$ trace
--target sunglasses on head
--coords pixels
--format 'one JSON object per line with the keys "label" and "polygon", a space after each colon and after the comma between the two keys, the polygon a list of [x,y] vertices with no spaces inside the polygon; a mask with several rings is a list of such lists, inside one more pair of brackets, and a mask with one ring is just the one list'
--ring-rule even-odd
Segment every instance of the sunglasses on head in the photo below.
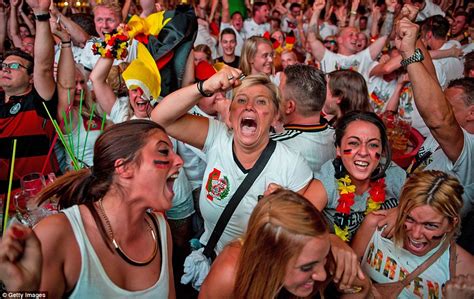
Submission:
{"label": "sunglasses on head", "polygon": [[17,70],[21,67],[25,69],[29,69],[28,68],[17,62],[12,62],[14,63],[1,63],[0,65],[0,69]]}

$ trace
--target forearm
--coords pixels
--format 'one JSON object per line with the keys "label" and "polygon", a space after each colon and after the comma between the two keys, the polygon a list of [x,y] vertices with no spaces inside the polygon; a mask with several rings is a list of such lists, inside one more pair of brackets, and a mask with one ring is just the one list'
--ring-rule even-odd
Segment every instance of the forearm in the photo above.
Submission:
{"label": "forearm", "polygon": [[4,45],[6,38],[6,32],[7,22],[6,13],[3,11],[1,11],[0,14],[0,55],[3,55],[5,48],[4,50]]}
{"label": "forearm", "polygon": [[106,113],[110,114],[113,106],[116,100],[116,97],[113,90],[110,86],[106,81],[109,72],[113,64],[114,59],[100,57],[94,67],[89,77],[93,85],[93,88],[95,92],[97,102]]}
{"label": "forearm", "polygon": [[172,124],[182,116],[186,114],[190,109],[198,103],[201,96],[197,88],[196,84],[191,84],[191,85],[181,88],[165,97],[152,112],[151,119],[166,128],[168,126]]}
{"label": "forearm", "polygon": [[388,36],[391,34],[394,22],[394,13],[389,11],[387,11],[386,16],[384,22],[380,31],[380,35],[383,36]]}
{"label": "forearm", "polygon": [[[54,92],[56,86],[53,76],[54,52],[54,42],[51,31],[49,21],[41,21],[35,20],[37,34],[35,39],[34,58],[34,84],[37,91],[45,99],[50,99]],[[48,11],[33,10],[36,15],[48,13]]]}
{"label": "forearm", "polygon": [[19,33],[19,29],[17,17],[18,13],[16,6],[12,5],[11,8],[10,13],[10,17],[8,21],[9,25],[9,31],[10,37],[15,47],[19,48],[22,46],[22,42]]}
{"label": "forearm", "polygon": [[403,83],[397,83],[396,87],[389,100],[385,108],[385,111],[392,111],[396,113],[397,113],[399,104],[400,94],[402,89],[404,85]]}
{"label": "forearm", "polygon": [[131,4],[131,0],[125,0],[125,1],[122,8],[122,18],[121,22],[122,22],[127,19],[128,14],[130,9]]}
{"label": "forearm", "polygon": [[36,35],[36,29],[33,23],[27,15],[20,9],[20,14],[23,20],[29,29],[32,35]]}
{"label": "forearm", "polygon": [[67,31],[70,35],[73,42],[76,46],[84,47],[87,41],[90,37],[88,33],[83,30],[81,26],[74,22],[69,18],[61,14],[58,17],[62,25]]}

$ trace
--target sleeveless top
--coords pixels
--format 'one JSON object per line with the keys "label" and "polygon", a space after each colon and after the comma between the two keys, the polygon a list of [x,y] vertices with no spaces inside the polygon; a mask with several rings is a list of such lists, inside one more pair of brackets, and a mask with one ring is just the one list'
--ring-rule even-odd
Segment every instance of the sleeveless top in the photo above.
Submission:
{"label": "sleeveless top", "polygon": [[80,249],[81,257],[81,268],[79,277],[75,287],[69,297],[81,299],[86,298],[129,298],[133,297],[146,298],[168,298],[169,294],[169,280],[167,243],[168,245],[166,223],[162,214],[155,214],[158,221],[159,229],[159,236],[162,244],[161,253],[161,270],[159,279],[153,286],[147,289],[139,291],[131,291],[120,288],[109,278],[86,234],[78,206],[76,205],[62,211],[66,216],[71,224],[75,237]]}
{"label": "sleeveless top", "polygon": [[[365,251],[361,264],[362,269],[369,275],[371,279],[377,283],[389,283],[402,280],[424,262],[442,246],[444,240],[424,256],[417,256],[402,248],[396,247],[392,240],[381,237],[382,230],[376,230],[373,235]],[[417,277],[399,294],[398,298],[442,298],[442,287],[450,278],[450,250],[448,249],[430,266]]]}

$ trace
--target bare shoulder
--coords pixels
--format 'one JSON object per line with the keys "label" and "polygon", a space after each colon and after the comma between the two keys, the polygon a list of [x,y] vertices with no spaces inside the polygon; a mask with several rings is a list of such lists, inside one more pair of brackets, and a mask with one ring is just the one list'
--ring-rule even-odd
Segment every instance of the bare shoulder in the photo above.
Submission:
{"label": "bare shoulder", "polygon": [[457,259],[456,264],[456,275],[470,275],[468,274],[474,275],[474,256],[472,255],[460,246],[455,244],[456,248]]}
{"label": "bare shoulder", "polygon": [[208,275],[201,288],[199,298],[232,298],[235,284],[236,274],[241,246],[237,240],[225,247],[223,251],[219,254],[214,262]]}

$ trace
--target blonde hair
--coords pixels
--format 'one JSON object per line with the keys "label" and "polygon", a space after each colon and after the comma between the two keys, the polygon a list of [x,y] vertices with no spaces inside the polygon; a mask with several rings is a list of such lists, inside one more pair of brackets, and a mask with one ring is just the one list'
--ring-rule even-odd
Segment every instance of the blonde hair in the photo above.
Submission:
{"label": "blonde hair", "polygon": [[274,84],[271,81],[267,75],[262,74],[252,75],[246,77],[242,81],[241,85],[234,89],[232,101],[240,90],[246,88],[251,87],[257,85],[262,85],[266,87],[270,91],[272,103],[273,103],[277,113],[278,113],[280,105],[281,100],[281,96],[279,88]]}
{"label": "blonde hair", "polygon": [[432,171],[425,171],[414,174],[407,180],[403,187],[400,197],[399,210],[394,231],[394,239],[396,244],[401,246],[405,237],[405,221],[410,211],[417,207],[428,205],[445,217],[447,217],[449,222],[453,225],[452,237],[459,230],[460,218],[460,211],[463,205],[463,201],[462,196],[463,192],[463,188],[459,181],[454,177],[440,171],[430,170]]}
{"label": "blonde hair", "polygon": [[328,233],[328,227],[323,215],[306,199],[295,192],[281,189],[259,201],[250,218],[240,254],[239,262],[234,291],[234,298],[254,298],[265,299],[276,298],[282,288],[287,269],[288,261],[300,253],[309,238],[319,237]]}
{"label": "blonde hair", "polygon": [[257,52],[257,48],[259,44],[264,43],[268,44],[273,50],[273,46],[271,41],[259,36],[253,36],[245,40],[241,53],[240,63],[239,68],[245,75],[250,75],[252,72],[252,66],[251,62],[254,58]]}
{"label": "blonde hair", "polygon": [[121,6],[117,3],[113,1],[107,0],[109,1],[102,1],[101,3],[96,5],[93,10],[94,16],[95,14],[97,9],[102,8],[108,9],[112,11],[116,16],[117,17],[119,22],[122,22],[122,11]]}

